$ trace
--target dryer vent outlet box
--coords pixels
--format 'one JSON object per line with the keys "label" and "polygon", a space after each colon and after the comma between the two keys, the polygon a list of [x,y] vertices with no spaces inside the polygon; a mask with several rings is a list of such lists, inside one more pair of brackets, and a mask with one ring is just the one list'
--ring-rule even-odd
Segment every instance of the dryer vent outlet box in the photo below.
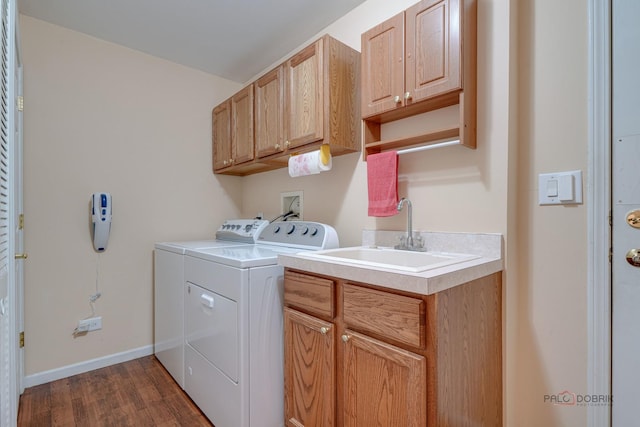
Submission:
{"label": "dryer vent outlet box", "polygon": [[289,213],[287,212],[292,211],[298,216],[291,219],[303,220],[303,191],[294,191],[292,192],[286,192],[280,193],[281,199],[281,213],[284,214]]}

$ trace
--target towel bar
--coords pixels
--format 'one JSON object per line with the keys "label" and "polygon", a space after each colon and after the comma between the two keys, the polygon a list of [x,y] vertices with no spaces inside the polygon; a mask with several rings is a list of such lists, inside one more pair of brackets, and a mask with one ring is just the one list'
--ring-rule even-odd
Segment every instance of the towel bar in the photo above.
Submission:
{"label": "towel bar", "polygon": [[454,145],[459,145],[461,140],[453,140],[423,146],[411,148],[399,150],[397,152],[398,155],[427,150],[437,148]]}

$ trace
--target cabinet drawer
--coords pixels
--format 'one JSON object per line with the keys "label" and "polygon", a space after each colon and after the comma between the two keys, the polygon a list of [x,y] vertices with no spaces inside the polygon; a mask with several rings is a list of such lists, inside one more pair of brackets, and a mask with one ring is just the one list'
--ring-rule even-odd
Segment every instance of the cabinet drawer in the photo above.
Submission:
{"label": "cabinet drawer", "polygon": [[284,282],[284,300],[286,305],[291,306],[326,319],[332,319],[334,316],[334,281],[328,279],[287,271],[286,270]]}
{"label": "cabinet drawer", "polygon": [[425,347],[425,304],[422,299],[393,294],[346,283],[343,290],[344,314],[345,327],[368,332],[416,347]]}

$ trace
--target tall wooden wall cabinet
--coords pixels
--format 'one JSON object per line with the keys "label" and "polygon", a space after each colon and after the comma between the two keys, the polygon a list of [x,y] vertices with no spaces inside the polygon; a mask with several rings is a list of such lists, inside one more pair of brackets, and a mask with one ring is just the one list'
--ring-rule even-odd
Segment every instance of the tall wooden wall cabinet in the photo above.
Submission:
{"label": "tall wooden wall cabinet", "polygon": [[[471,148],[476,148],[476,0],[424,0],[362,34],[362,94],[361,105],[364,124],[364,155],[420,144],[426,145],[445,139],[458,138],[461,144]],[[456,126],[430,131],[425,134],[408,136],[393,140],[381,140],[381,124],[454,105],[459,105],[459,122]]]}

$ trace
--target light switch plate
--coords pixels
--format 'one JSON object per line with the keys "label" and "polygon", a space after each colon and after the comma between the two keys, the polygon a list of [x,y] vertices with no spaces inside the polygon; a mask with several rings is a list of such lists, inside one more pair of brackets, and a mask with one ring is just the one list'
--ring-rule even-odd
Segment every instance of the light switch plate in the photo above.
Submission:
{"label": "light switch plate", "polygon": [[[570,171],[540,174],[539,173],[538,191],[539,205],[557,205],[582,204],[582,171],[578,170],[576,171]],[[549,190],[550,186],[553,187],[557,185],[557,193]]]}

